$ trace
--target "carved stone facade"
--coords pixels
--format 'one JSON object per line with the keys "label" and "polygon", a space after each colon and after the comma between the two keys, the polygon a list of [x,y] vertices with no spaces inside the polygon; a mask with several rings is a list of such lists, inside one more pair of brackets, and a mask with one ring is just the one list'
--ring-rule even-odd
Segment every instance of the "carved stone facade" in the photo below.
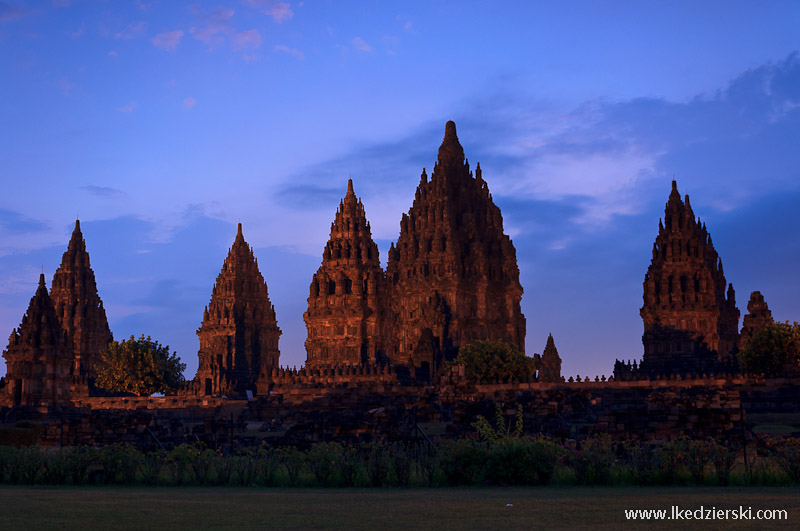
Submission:
{"label": "carved stone facade", "polygon": [[237,235],[214,286],[210,303],[204,310],[203,321],[197,332],[200,342],[198,371],[195,379],[204,395],[243,396],[247,390],[266,392],[269,377],[274,369],[278,367],[279,356],[278,343],[281,332],[277,325],[274,308],[269,299],[267,287],[251,248],[244,239],[240,223]]}
{"label": "carved stone facade", "polygon": [[322,264],[311,280],[308,310],[303,314],[309,336],[306,342],[308,369],[316,369],[386,362],[390,322],[385,307],[387,297],[385,274],[380,264],[378,248],[373,240],[362,202],[355,196],[352,180],[348,180],[347,192],[338,209],[331,227],[330,238],[323,252]]}
{"label": "carved stone facade", "polygon": [[92,381],[96,375],[96,366],[100,358],[100,354],[108,345],[112,339],[103,303],[98,294],[95,278],[80,227],[77,220],[67,250],[63,255],[61,264],[53,278],[50,296],[62,327],[67,334],[74,352],[72,373],[76,376],[84,377]]}
{"label": "carved stone facade", "polygon": [[552,334],[549,334],[546,345],[543,353],[534,355],[534,361],[538,374],[538,381],[543,382],[561,382],[561,369],[562,361],[555,346]]}
{"label": "carved stone facade", "polygon": [[733,286],[726,283],[721,260],[715,250],[705,225],[695,218],[687,195],[682,202],[675,180],[666,206],[664,222],[659,221],[659,232],[653,247],[651,264],[645,276],[643,294],[644,304],[640,311],[644,324],[644,357],[639,370],[656,374],[679,372],[713,372],[715,366],[733,364],[732,354],[737,344],[739,311],[736,307]]}
{"label": "carved stone facade", "polygon": [[446,124],[445,134],[430,181],[424,169],[411,210],[402,216],[399,240],[389,250],[387,276],[390,287],[390,300],[395,317],[393,359],[396,363],[418,368],[432,376],[442,360],[454,358],[459,347],[474,339],[505,340],[524,350],[525,320],[520,308],[522,292],[514,247],[508,236],[503,233],[503,220],[499,209],[493,202],[479,165],[473,175],[457,137],[455,124],[451,121]]}
{"label": "carved stone facade", "polygon": [[774,323],[773,317],[763,296],[759,291],[752,292],[747,306],[748,314],[744,316],[739,341],[739,350],[743,349],[749,340],[761,329],[766,326]]}
{"label": "carved stone facade", "polygon": [[49,295],[45,282],[44,274],[41,274],[37,291],[33,297],[19,327],[11,332],[7,349],[3,353],[7,365],[6,386],[7,400],[14,406],[54,407],[69,404],[72,379],[73,354],[67,334],[62,328],[52,300]]}

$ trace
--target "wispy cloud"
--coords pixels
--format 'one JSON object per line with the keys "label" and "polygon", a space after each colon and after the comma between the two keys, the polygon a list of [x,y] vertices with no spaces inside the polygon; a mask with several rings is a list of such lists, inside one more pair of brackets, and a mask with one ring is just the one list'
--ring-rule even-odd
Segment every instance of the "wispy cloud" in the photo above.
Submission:
{"label": "wispy cloud", "polygon": [[109,51],[107,55],[115,59],[118,57],[118,52],[111,50],[113,51]]}
{"label": "wispy cloud", "polygon": [[115,197],[127,195],[123,191],[115,188],[111,187],[92,185],[84,185],[79,188],[93,195],[101,197]]}
{"label": "wispy cloud", "polygon": [[76,30],[69,33],[70,38],[79,38],[83,35],[85,31],[86,25],[85,23],[82,23],[80,27]]}
{"label": "wispy cloud", "polygon": [[9,21],[25,16],[28,12],[22,9],[13,6],[5,2],[0,1],[0,23]]}
{"label": "wispy cloud", "polygon": [[24,234],[36,232],[42,232],[48,230],[49,226],[42,221],[29,218],[15,211],[0,208],[0,228],[7,232],[15,234]]}
{"label": "wispy cloud", "polygon": [[70,96],[75,88],[74,84],[70,82],[70,80],[66,77],[62,77],[58,80],[57,84],[59,88],[65,96]]}
{"label": "wispy cloud", "polygon": [[70,0],[53,0],[52,2],[53,6],[58,7],[68,7],[70,4]]}
{"label": "wispy cloud", "polygon": [[260,47],[262,40],[261,34],[258,30],[253,29],[236,33],[231,40],[235,51],[252,50]]}
{"label": "wispy cloud", "polygon": [[136,103],[137,102],[133,101],[116,109],[119,112],[125,113],[129,113],[133,112],[136,106]]}
{"label": "wispy cloud", "polygon": [[407,16],[403,15],[398,15],[396,18],[397,22],[401,24],[403,30],[410,33],[414,31],[413,22]]}
{"label": "wispy cloud", "polygon": [[195,98],[191,97],[186,97],[183,102],[185,107],[188,109],[193,107],[196,103],[196,102]]}
{"label": "wispy cloud", "polygon": [[356,36],[351,40],[351,44],[358,50],[365,52],[372,52],[372,48],[365,40],[360,37]]}
{"label": "wispy cloud", "polygon": [[127,26],[122,30],[114,34],[114,39],[125,40],[129,40],[137,38],[145,34],[147,27],[147,22],[141,21],[136,23],[132,23]]}
{"label": "wispy cloud", "polygon": [[295,48],[291,48],[285,45],[276,45],[273,50],[293,56],[299,59],[304,59],[304,54],[299,50]]}
{"label": "wispy cloud", "polygon": [[153,45],[166,51],[175,51],[181,39],[184,34],[183,30],[172,30],[174,31],[165,32],[158,34],[151,39]]}
{"label": "wispy cloud", "polygon": [[273,0],[248,0],[249,5],[272,17],[276,23],[281,23],[292,18],[294,14],[291,8],[290,4]]}
{"label": "wispy cloud", "polygon": [[215,45],[223,43],[226,35],[234,34],[235,30],[231,22],[231,18],[235,15],[235,10],[219,7],[210,11],[206,11],[194,4],[191,9],[194,14],[200,18],[201,24],[197,26],[190,28],[189,32],[197,39],[209,45]]}

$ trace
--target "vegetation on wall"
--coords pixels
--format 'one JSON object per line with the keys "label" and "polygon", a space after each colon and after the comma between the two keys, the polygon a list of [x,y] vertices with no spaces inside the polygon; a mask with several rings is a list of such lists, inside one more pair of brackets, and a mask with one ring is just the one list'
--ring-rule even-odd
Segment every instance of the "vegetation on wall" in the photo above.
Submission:
{"label": "vegetation on wall", "polygon": [[170,354],[168,346],[163,346],[149,337],[142,336],[137,340],[132,334],[129,339],[121,342],[113,341],[101,355],[101,361],[95,382],[97,386],[113,393],[132,393],[139,396],[148,396],[154,393],[165,393],[179,389],[185,382],[183,372],[187,367],[174,352]]}
{"label": "vegetation on wall", "polygon": [[534,373],[534,360],[523,353],[514,345],[503,340],[492,341],[484,340],[474,340],[459,349],[458,357],[451,364],[456,365],[463,365],[465,369],[465,375],[468,380],[475,382],[502,381],[527,381]]}
{"label": "vegetation on wall", "polygon": [[769,324],[758,330],[738,354],[740,367],[743,372],[748,373],[774,375],[783,373],[788,367],[796,367],[800,361],[800,325],[796,322],[792,324],[788,322]]}

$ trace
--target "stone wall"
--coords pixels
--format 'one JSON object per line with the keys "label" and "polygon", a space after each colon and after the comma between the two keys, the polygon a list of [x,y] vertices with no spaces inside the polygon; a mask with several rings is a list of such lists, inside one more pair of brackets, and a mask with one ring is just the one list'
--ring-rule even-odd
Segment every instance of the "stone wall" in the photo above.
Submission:
{"label": "stone wall", "polygon": [[[474,436],[476,415],[495,418],[495,404],[500,404],[508,420],[515,418],[516,408],[522,406],[526,435],[539,433],[560,438],[583,438],[605,432],[616,440],[641,439],[669,439],[683,435],[692,437],[741,438],[748,412],[800,412],[800,383],[797,379],[733,378],[709,378],[686,380],[589,381],[558,383],[532,382],[472,385],[462,381],[443,382],[440,386],[402,385],[388,377],[353,387],[313,385],[309,376],[304,387],[287,381],[273,386],[269,394],[250,402],[197,396],[83,398],[75,401],[75,408],[53,410],[39,418],[46,425],[45,444],[104,444],[123,441],[149,448],[158,443],[175,444],[200,441],[215,447],[220,444],[256,445],[270,426],[279,426],[281,433],[267,438],[272,444],[309,444],[315,441],[402,440],[410,435],[416,423],[435,427],[440,437]],[[8,409],[0,417],[9,422],[25,418]]]}

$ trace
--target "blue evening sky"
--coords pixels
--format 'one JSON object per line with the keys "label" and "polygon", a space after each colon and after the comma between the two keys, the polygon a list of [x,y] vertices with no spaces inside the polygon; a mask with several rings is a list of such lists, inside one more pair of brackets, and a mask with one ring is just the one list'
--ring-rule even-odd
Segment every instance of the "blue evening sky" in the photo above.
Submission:
{"label": "blue evening sky", "polygon": [[642,283],[673,175],[710,231],[743,316],[750,291],[761,289],[777,320],[800,320],[800,216],[800,3],[793,1],[614,2],[326,1],[284,2],[268,0],[207,1],[0,0],[0,332],[6,337],[21,320],[43,268],[49,283],[65,249],[76,217],[80,217],[97,282],[116,339],[145,333],[178,351],[193,378],[197,365],[197,328],[239,221],[259,260],[282,330],[281,363],[290,366],[304,363],[306,297],[337,207],[351,175],[362,199],[384,262],[389,243],[397,239],[401,214],[409,209],[422,167],[431,170],[447,119],[454,119],[468,159],[480,165],[517,250],[527,325],[527,354],[541,351],[552,332],[568,376],[610,374],[615,358],[641,358]]}

